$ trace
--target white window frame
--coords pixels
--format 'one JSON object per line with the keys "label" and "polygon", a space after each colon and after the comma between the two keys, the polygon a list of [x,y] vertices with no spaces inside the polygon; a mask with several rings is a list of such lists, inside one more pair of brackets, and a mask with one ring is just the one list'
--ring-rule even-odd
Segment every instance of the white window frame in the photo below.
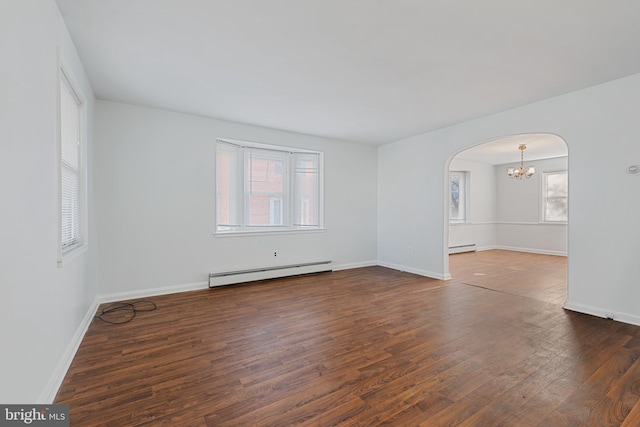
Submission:
{"label": "white window frame", "polygon": [[[568,220],[568,170],[552,170],[550,171],[543,171],[541,174],[541,200],[540,219],[541,223],[552,224],[567,224]],[[567,218],[563,220],[551,220],[547,219],[546,215],[547,197],[547,177],[550,175],[555,175],[557,174],[563,174],[567,175]]]}
{"label": "white window frame", "polygon": [[[449,171],[449,179],[448,177],[449,184],[448,188],[449,210],[449,224],[464,224],[469,222],[469,214],[470,172],[468,171]],[[463,217],[454,218],[451,214],[451,205],[450,207],[452,192],[451,177],[454,175],[460,175],[460,181],[463,182],[463,187],[461,196],[459,196],[459,211],[462,211]]]}
{"label": "white window frame", "polygon": [[[58,61],[57,122],[57,176],[58,198],[58,251],[57,264],[59,268],[63,267],[83,253],[88,249],[87,216],[87,183],[86,178],[87,114],[86,99],[78,88],[80,87],[58,51]],[[64,90],[70,92],[78,108],[78,157],[76,165],[72,165],[63,160],[64,143],[63,138],[62,105],[65,94]],[[76,188],[77,194],[76,201],[72,209],[73,221],[77,221],[77,226],[73,227],[73,239],[65,239],[63,222],[67,222],[69,213],[63,209],[63,201],[68,196],[64,193],[68,190],[63,184],[63,175],[65,170],[75,172],[77,176]]]}
{"label": "white window frame", "polygon": [[[217,138],[216,143],[216,156],[221,149],[237,150],[237,162],[233,162],[236,170],[229,173],[228,180],[234,180],[230,187],[234,197],[234,207],[230,209],[231,215],[235,217],[237,224],[219,224],[221,202],[218,184],[218,162],[216,158],[215,187],[216,192],[215,213],[215,228],[214,235],[218,236],[237,235],[253,235],[263,233],[316,232],[324,230],[324,156],[322,152],[253,142],[241,141],[223,138]],[[248,205],[249,195],[248,187],[250,182],[248,167],[248,159],[252,153],[265,158],[271,157],[275,160],[281,160],[283,165],[283,192],[276,195],[283,207],[282,218],[282,224],[266,225],[260,226],[250,225]],[[304,194],[298,192],[296,182],[296,164],[295,159],[302,159],[306,156],[310,156],[317,160],[317,171],[312,172],[318,174],[317,191],[317,224],[298,224],[296,215],[309,206]],[[297,211],[294,205],[296,200],[302,204]],[[269,206],[273,205],[274,199],[270,199]],[[271,211],[270,218],[274,217]]]}

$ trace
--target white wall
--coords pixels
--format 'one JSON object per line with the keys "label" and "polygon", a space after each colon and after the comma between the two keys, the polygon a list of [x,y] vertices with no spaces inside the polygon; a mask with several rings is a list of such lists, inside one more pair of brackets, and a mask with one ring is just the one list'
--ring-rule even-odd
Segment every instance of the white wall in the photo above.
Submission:
{"label": "white wall", "polygon": [[[209,272],[222,271],[332,259],[339,268],[376,264],[376,244],[377,147],[303,135],[183,114],[105,101],[97,101],[95,117],[96,176],[99,211],[99,293],[107,299],[205,287]],[[325,176],[325,232],[269,235],[213,237],[215,219],[214,158],[216,137],[312,149],[324,152]],[[278,252],[277,260],[273,258],[274,250]]]}
{"label": "white wall", "polygon": [[547,172],[567,170],[568,166],[567,157],[525,162],[527,166],[536,166],[536,174],[528,179],[516,180],[508,177],[506,173],[507,167],[516,165],[501,165],[495,166],[496,183],[497,227],[496,231],[498,248],[555,255],[567,255],[567,224],[558,224],[542,223],[542,173]]}
{"label": "white wall", "polygon": [[[421,144],[418,137],[380,146],[378,152],[378,261],[380,265],[440,279],[449,279],[448,270],[445,265],[444,249],[448,244],[448,238],[445,233],[445,205],[447,207],[448,173],[442,160],[442,146],[438,144]],[[438,178],[434,179],[434,174],[439,174]],[[436,228],[433,224],[440,224]]]}
{"label": "white wall", "polygon": [[[96,295],[94,199],[89,198],[89,250],[63,268],[57,268],[58,244],[58,226],[56,126],[58,67],[56,48],[60,48],[87,101],[90,127],[93,104],[93,94],[56,5],[52,0],[33,1],[3,0],[0,4],[0,125],[0,182],[2,187],[3,207],[0,212],[0,298],[2,305],[0,320],[2,343],[0,354],[0,403],[47,403],[52,400],[86,324],[88,314]],[[89,128],[89,189],[93,186],[91,132]]]}
{"label": "white wall", "polygon": [[469,175],[468,208],[467,212],[468,222],[449,224],[449,246],[461,245],[475,243],[479,250],[492,249],[496,247],[496,183],[494,165],[453,158],[448,169],[454,171],[467,171]]}
{"label": "white wall", "polygon": [[[567,308],[599,315],[610,313],[620,320],[640,324],[640,229],[637,218],[640,207],[640,176],[626,174],[627,165],[640,163],[640,145],[637,140],[640,129],[637,113],[640,109],[640,74],[439,130],[381,146],[379,150],[379,195],[378,252],[380,261],[439,277],[448,276],[448,259],[445,255],[448,227],[444,220],[447,167],[449,159],[462,149],[501,137],[526,133],[553,133],[563,138],[569,147],[569,186],[570,202],[568,241],[569,255]],[[407,251],[407,246],[413,246],[413,253]]]}

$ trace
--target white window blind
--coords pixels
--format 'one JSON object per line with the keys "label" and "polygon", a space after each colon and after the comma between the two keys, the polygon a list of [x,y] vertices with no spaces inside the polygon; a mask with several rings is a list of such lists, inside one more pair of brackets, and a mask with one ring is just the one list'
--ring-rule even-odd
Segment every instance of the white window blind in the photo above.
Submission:
{"label": "white window blind", "polygon": [[62,253],[67,252],[82,243],[81,238],[80,196],[81,186],[81,146],[80,129],[81,125],[80,102],[66,76],[62,73],[60,88],[60,183],[60,228]]}
{"label": "white window blind", "polygon": [[238,141],[218,140],[216,154],[216,229],[218,233],[237,232],[293,230],[322,228],[322,153]]}

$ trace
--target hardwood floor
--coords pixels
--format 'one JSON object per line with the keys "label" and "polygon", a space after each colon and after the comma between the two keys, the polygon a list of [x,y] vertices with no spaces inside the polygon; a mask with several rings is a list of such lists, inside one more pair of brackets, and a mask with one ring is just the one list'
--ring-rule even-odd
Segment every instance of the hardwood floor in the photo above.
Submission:
{"label": "hardwood floor", "polygon": [[563,310],[566,281],[566,258],[497,251],[450,256],[453,281],[443,282],[379,267],[363,268],[155,297],[158,310],[141,312],[129,323],[114,326],[95,319],[87,332],[55,401],[69,404],[72,426],[291,426],[555,426],[640,426],[640,328]]}

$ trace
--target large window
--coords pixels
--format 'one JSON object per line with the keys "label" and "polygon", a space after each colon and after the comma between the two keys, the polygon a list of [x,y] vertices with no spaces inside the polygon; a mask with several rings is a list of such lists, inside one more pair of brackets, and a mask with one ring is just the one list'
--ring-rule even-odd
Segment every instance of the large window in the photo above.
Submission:
{"label": "large window", "polygon": [[467,221],[467,204],[468,172],[464,171],[451,171],[449,175],[450,176],[449,185],[449,203],[450,207],[449,214],[449,221],[452,223],[463,223]]}
{"label": "large window", "polygon": [[59,257],[58,262],[61,266],[64,260],[69,258],[70,254],[85,244],[86,209],[84,203],[85,199],[84,170],[84,105],[83,100],[65,69],[61,66],[60,70],[59,95],[60,99],[59,112],[59,137],[58,150],[59,166]]}
{"label": "large window", "polygon": [[543,188],[542,192],[543,196],[543,211],[542,213],[544,222],[566,222],[568,211],[568,176],[567,171],[560,171],[556,172],[543,172]]}
{"label": "large window", "polygon": [[218,139],[217,143],[216,158],[216,232],[221,233],[322,229],[322,153],[297,149],[253,143]]}

